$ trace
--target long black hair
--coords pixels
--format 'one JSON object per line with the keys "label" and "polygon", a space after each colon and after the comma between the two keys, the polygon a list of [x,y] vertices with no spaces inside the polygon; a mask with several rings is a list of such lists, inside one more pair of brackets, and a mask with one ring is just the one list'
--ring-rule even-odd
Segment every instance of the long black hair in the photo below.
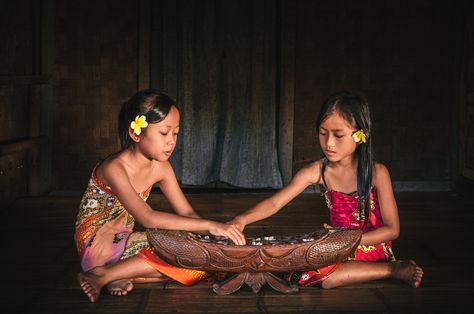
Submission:
{"label": "long black hair", "polygon": [[130,123],[134,120],[136,116],[145,115],[147,123],[157,123],[165,119],[173,105],[176,106],[176,102],[166,94],[155,89],[146,89],[138,92],[122,105],[119,115],[119,122],[118,129],[122,150],[126,149],[134,144],[129,135]]}
{"label": "long black hair", "polygon": [[[330,115],[337,112],[349,123],[357,130],[361,130],[365,133],[366,139],[365,143],[361,142],[357,147],[355,153],[358,159],[357,172],[357,187],[359,207],[366,221],[368,219],[370,210],[370,196],[372,185],[373,159],[371,125],[370,113],[368,103],[364,97],[348,92],[339,92],[329,97],[325,102],[319,113],[316,124],[318,132],[323,121]],[[325,163],[323,163],[322,175],[324,180],[324,175]]]}

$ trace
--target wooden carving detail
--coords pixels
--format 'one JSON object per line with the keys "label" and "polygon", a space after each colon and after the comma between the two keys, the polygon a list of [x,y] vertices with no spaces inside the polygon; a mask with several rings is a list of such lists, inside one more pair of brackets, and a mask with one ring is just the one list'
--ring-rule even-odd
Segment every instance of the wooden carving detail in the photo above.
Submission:
{"label": "wooden carving detail", "polygon": [[[154,248],[155,253],[166,261],[173,265],[186,268],[213,271],[238,272],[257,272],[268,271],[273,272],[304,271],[326,266],[345,259],[353,253],[360,241],[361,231],[357,229],[322,229],[306,235],[287,237],[277,237],[247,238],[248,245],[238,246],[225,241],[219,241],[211,237],[205,238],[189,232],[154,229],[148,229],[147,234],[150,245]],[[266,241],[257,239],[271,239]],[[257,241],[258,245],[251,245]]]}
{"label": "wooden carving detail", "polygon": [[267,283],[274,289],[283,293],[293,293],[298,291],[297,287],[274,275],[270,272],[305,271],[329,265],[344,260],[354,252],[360,241],[362,233],[357,229],[321,229],[309,234],[294,236],[247,238],[247,245],[240,246],[232,244],[227,240],[218,240],[209,236],[203,236],[188,232],[153,229],[147,229],[148,240],[156,254],[172,265],[180,267],[210,271],[220,271],[238,273],[213,286],[213,290],[220,295],[230,294],[238,290],[245,283],[256,293]]}

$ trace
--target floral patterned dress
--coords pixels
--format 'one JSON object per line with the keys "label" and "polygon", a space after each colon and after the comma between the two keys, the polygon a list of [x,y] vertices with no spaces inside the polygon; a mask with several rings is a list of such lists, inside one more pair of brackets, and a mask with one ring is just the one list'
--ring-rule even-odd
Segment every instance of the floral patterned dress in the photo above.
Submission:
{"label": "floral patterned dress", "polygon": [[[134,231],[135,219],[125,208],[110,188],[101,182],[96,176],[95,172],[96,166],[92,172],[88,185],[81,201],[75,227],[75,242],[81,261],[82,270],[87,271],[97,266],[101,266],[115,263],[120,260],[135,256],[140,257],[153,267],[162,273],[184,284],[193,284],[206,276],[205,272],[180,268],[168,264],[155,255],[148,242],[145,232]],[[149,196],[152,186],[138,194],[145,202]]]}
{"label": "floral patterned dress", "polygon": [[[357,192],[347,194],[342,192],[326,190],[322,187],[322,193],[328,207],[330,215],[330,222],[332,227],[353,228],[362,229],[363,234],[384,226],[378,201],[376,189],[372,188],[370,195],[370,211],[368,221],[364,224],[365,220],[364,213],[359,209]],[[372,245],[359,245],[354,254],[350,259],[353,260],[377,262],[380,261],[395,261],[395,257],[392,251],[392,242],[389,241]]]}
{"label": "floral patterned dress", "polygon": [[[378,201],[376,189],[372,188],[370,195],[370,212],[367,223],[364,224],[365,220],[364,213],[359,208],[357,192],[347,194],[339,191],[328,190],[323,186],[321,186],[322,195],[326,202],[329,211],[330,219],[330,223],[332,227],[348,228],[355,228],[362,229],[363,234],[383,226],[383,222]],[[391,241],[381,243],[372,245],[359,245],[349,260],[377,262],[396,261],[395,257],[392,251],[392,245]],[[296,281],[301,285],[310,286],[319,284],[327,278],[336,269],[339,264],[335,264],[312,271],[301,273],[292,273],[289,279]]]}
{"label": "floral patterned dress", "polygon": [[[94,267],[110,264],[137,254],[143,248],[148,247],[148,243],[144,232],[134,232],[135,219],[128,212],[109,188],[96,177],[94,169],[85,192],[82,198],[79,209],[76,222],[75,239],[77,249],[80,256],[82,269],[86,271]],[[151,187],[139,194],[142,199],[146,201],[151,191]]]}

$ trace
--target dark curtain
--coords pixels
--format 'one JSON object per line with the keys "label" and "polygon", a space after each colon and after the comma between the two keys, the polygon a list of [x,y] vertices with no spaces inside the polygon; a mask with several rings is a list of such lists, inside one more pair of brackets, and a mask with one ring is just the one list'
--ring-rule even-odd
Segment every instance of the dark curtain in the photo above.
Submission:
{"label": "dark curtain", "polygon": [[277,121],[276,76],[275,5],[273,1],[170,1],[163,3],[162,45],[163,57],[161,82],[165,90],[170,90],[172,95],[177,98],[181,111],[181,129],[177,148],[171,159],[178,178],[182,184],[201,185],[216,181],[222,181],[238,187],[255,188],[280,188],[282,184],[278,163],[276,147]]}

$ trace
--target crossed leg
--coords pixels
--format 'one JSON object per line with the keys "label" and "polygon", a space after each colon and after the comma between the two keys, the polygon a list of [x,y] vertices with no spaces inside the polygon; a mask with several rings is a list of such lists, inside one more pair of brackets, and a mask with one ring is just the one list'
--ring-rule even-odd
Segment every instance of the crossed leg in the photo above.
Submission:
{"label": "crossed leg", "polygon": [[[102,288],[107,285],[109,292],[113,295],[125,295],[133,289],[133,282],[159,282],[168,280],[168,278],[159,272],[139,257],[135,256],[122,260],[117,263],[105,266],[98,266],[86,272],[82,272],[78,274],[78,279],[80,286],[92,303],[98,300]],[[129,279],[131,278],[138,278],[136,279]]]}

